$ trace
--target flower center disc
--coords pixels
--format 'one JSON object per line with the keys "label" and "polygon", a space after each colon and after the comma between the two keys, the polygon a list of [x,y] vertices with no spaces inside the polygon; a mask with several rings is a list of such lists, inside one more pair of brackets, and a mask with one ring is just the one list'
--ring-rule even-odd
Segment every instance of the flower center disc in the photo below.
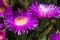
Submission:
{"label": "flower center disc", "polygon": [[1,34],[0,36],[0,40],[3,38]]}
{"label": "flower center disc", "polygon": [[20,17],[16,17],[15,20],[16,25],[20,25],[18,26],[23,25],[27,23],[27,18],[22,16]]}
{"label": "flower center disc", "polygon": [[0,8],[0,12],[4,12],[5,10],[5,8],[1,7]]}

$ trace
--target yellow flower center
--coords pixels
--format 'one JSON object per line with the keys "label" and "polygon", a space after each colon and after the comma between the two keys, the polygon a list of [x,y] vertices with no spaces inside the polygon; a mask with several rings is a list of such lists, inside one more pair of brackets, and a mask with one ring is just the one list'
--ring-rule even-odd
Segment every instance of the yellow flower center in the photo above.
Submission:
{"label": "yellow flower center", "polygon": [[16,17],[15,20],[15,24],[21,26],[19,25],[23,25],[27,23],[27,18],[22,16],[20,17]]}
{"label": "yellow flower center", "polygon": [[0,8],[0,12],[4,12],[5,10],[5,8],[1,7]]}

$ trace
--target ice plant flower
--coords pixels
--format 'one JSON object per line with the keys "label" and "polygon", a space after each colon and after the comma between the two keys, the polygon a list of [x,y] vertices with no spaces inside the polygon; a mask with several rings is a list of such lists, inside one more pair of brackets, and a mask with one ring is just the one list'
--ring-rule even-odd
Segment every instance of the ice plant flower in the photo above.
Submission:
{"label": "ice plant flower", "polygon": [[12,13],[12,6],[10,6],[10,5],[6,7],[4,4],[3,0],[0,0],[0,16],[4,16],[4,15]]}
{"label": "ice plant flower", "polygon": [[46,18],[46,17],[50,18],[55,16],[58,15],[59,8],[57,6],[50,4],[49,5],[45,4],[39,4],[36,2],[37,3],[33,3],[29,8],[29,10],[31,10],[38,15],[38,17],[42,18]]}
{"label": "ice plant flower", "polygon": [[5,40],[6,36],[6,31],[4,30],[0,30],[0,40]]}
{"label": "ice plant flower", "polygon": [[51,33],[50,38],[50,40],[60,40],[60,32],[56,33]]}
{"label": "ice plant flower", "polygon": [[3,13],[5,9],[5,8],[4,4],[2,0],[0,0],[0,15],[3,14]]}
{"label": "ice plant flower", "polygon": [[23,33],[27,33],[29,29],[30,30],[34,30],[38,23],[38,21],[36,17],[37,16],[32,15],[32,13],[28,12],[20,13],[16,12],[15,14],[10,15],[10,17],[7,17],[6,21],[5,22],[6,28],[10,28],[8,29],[15,32],[13,33],[18,33],[18,35],[21,35]]}
{"label": "ice plant flower", "polygon": [[12,6],[8,5],[10,6],[5,6],[4,2],[2,1],[4,0],[0,0],[0,28],[3,28],[4,24],[3,26],[4,22],[5,16],[7,16],[11,14],[12,12]]}
{"label": "ice plant flower", "polygon": [[6,7],[2,6],[2,8],[0,5],[0,16],[10,15],[12,12],[12,7],[10,6]]}
{"label": "ice plant flower", "polygon": [[3,24],[5,17],[6,16],[10,15],[12,12],[12,6],[10,6],[10,5],[6,7],[4,4],[3,0],[0,0],[0,28],[4,27],[3,26]]}

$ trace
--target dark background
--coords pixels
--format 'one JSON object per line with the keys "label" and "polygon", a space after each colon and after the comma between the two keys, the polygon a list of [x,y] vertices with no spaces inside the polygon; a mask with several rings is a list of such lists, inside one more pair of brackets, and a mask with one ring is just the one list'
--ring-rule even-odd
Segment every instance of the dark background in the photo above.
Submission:
{"label": "dark background", "polygon": [[57,6],[60,6],[60,0],[57,0]]}

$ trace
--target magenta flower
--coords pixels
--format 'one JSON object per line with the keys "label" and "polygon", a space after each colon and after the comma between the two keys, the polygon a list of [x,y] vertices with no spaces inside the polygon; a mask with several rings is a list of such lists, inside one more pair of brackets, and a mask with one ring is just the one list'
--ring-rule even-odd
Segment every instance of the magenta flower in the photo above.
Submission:
{"label": "magenta flower", "polygon": [[60,32],[56,33],[52,33],[50,36],[50,40],[60,40]]}
{"label": "magenta flower", "polygon": [[0,0],[0,15],[4,13],[2,12],[4,12],[6,7],[5,6],[2,0]]}
{"label": "magenta flower", "polygon": [[4,0],[0,0],[0,16],[5,16],[7,14],[8,15],[12,13],[12,6],[9,5],[6,7],[3,1]]}
{"label": "magenta flower", "polygon": [[6,7],[3,2],[3,0],[0,0],[0,28],[2,28],[4,23],[3,24],[4,20],[5,18],[6,20],[5,16],[7,16],[11,14],[12,12],[12,6],[10,6],[10,5]]}
{"label": "magenta flower", "polygon": [[9,5],[8,7],[2,6],[0,6],[0,16],[4,16],[9,15],[12,13],[12,7]]}
{"label": "magenta flower", "polygon": [[6,36],[6,31],[2,30],[0,30],[0,40],[5,40]]}
{"label": "magenta flower", "polygon": [[18,35],[22,34],[23,33],[28,32],[28,30],[34,30],[38,23],[38,21],[36,17],[37,16],[32,15],[32,13],[28,12],[22,13],[18,13],[18,12],[14,14],[13,13],[10,17],[9,16],[5,22],[6,28],[10,28],[8,29],[15,32],[13,33],[18,33]]}
{"label": "magenta flower", "polygon": [[3,28],[4,24],[4,19],[6,19],[5,15],[6,16],[7,16],[11,14],[12,12],[12,6],[9,5],[7,6],[4,5],[3,0],[0,0],[0,28]]}
{"label": "magenta flower", "polygon": [[33,3],[29,8],[29,10],[31,10],[39,16],[37,17],[44,18],[49,17],[47,18],[56,17],[54,16],[58,15],[59,7],[56,6],[51,4],[49,5],[43,4],[39,4],[38,6],[37,2],[35,3]]}

